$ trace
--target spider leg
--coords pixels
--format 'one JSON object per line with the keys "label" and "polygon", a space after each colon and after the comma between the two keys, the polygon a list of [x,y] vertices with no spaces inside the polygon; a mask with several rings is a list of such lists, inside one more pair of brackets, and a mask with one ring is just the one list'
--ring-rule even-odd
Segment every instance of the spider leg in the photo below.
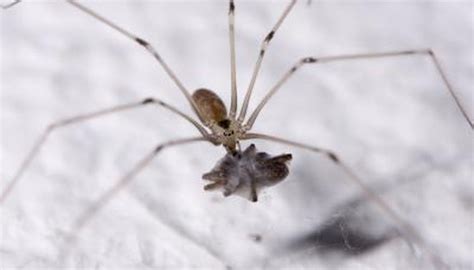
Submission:
{"label": "spider leg", "polygon": [[118,112],[124,111],[148,105],[149,104],[154,104],[165,108],[179,115],[190,122],[197,128],[204,138],[212,140],[210,136],[203,126],[189,116],[170,105],[165,103],[160,100],[152,98],[147,98],[142,101],[115,106],[97,111],[79,115],[60,120],[48,125],[41,135],[37,140],[23,161],[6,188],[0,195],[0,205],[5,201],[11,192],[42,147],[51,133],[59,128],[93,119]]}
{"label": "spider leg", "polygon": [[248,87],[242,107],[238,118],[239,122],[243,122],[245,118],[250,99],[255,82],[260,69],[261,64],[267,48],[270,42],[288,14],[296,3],[296,0],[291,0],[287,7],[285,9],[276,23],[271,30],[266,36],[262,42],[259,53],[253,72],[250,83]]}
{"label": "spider leg", "polygon": [[258,197],[257,192],[256,185],[254,181],[251,181],[250,184],[250,197],[252,202],[256,202],[258,201]]}
{"label": "spider leg", "polygon": [[444,262],[437,253],[432,250],[419,234],[415,228],[410,223],[404,219],[384,200],[368,186],[364,183],[362,179],[355,174],[335,153],[330,150],[281,138],[269,135],[253,133],[247,133],[241,140],[260,139],[270,141],[303,149],[316,153],[320,153],[326,155],[332,162],[338,166],[348,175],[350,180],[360,188],[366,195],[369,198],[375,203],[399,226],[398,231],[410,242],[415,242],[426,250],[433,262],[440,266],[446,266]]}
{"label": "spider leg", "polygon": [[441,66],[434,52],[430,49],[421,49],[419,50],[393,51],[388,52],[374,53],[358,54],[342,55],[322,57],[305,57],[300,60],[289,70],[282,77],[270,90],[253,112],[245,125],[248,131],[251,129],[258,115],[269,100],[292,75],[301,67],[306,64],[327,63],[331,62],[361,59],[368,59],[405,56],[424,55],[428,55],[432,61],[444,84],[450,94],[451,95],[460,111],[472,129],[474,129],[474,124],[463,107],[459,99],[448,80],[446,75]]}
{"label": "spider leg", "polygon": [[231,104],[229,114],[231,118],[235,118],[237,107],[237,95],[236,72],[236,64],[235,41],[235,19],[234,21],[235,13],[235,6],[233,0],[229,0],[229,11],[228,15],[229,25],[229,35],[230,51],[231,73]]}
{"label": "spider leg", "polygon": [[175,74],[164,60],[159,54],[153,46],[147,41],[131,33],[90,9],[83,5],[76,2],[72,0],[65,0],[70,4],[82,11],[98,20],[119,32],[130,39],[134,41],[146,49],[158,62],[184,95],[190,104],[193,110],[199,118],[202,123],[204,123],[203,119],[196,104],[192,98],[188,90],[184,86]]}
{"label": "spider leg", "polygon": [[17,4],[21,2],[21,0],[16,0],[12,1],[12,2],[8,4],[0,5],[1,8],[6,9],[10,8]]}
{"label": "spider leg", "polygon": [[173,146],[176,146],[199,141],[210,141],[206,138],[201,136],[199,137],[195,137],[173,140],[158,145],[137,163],[123,177],[118,180],[118,182],[107,191],[81,215],[75,222],[66,243],[68,248],[72,247],[76,241],[78,235],[81,230],[94,215],[102,208],[119,192],[129,183],[134,179],[136,175],[142,171],[163,149]]}

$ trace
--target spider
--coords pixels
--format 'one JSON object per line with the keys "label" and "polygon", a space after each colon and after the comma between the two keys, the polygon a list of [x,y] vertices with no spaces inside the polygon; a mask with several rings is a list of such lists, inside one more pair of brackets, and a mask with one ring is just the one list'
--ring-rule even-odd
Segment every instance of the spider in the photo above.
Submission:
{"label": "spider", "polygon": [[[259,72],[268,47],[276,35],[278,30],[297,1],[293,0],[286,7],[274,26],[263,39],[242,106],[238,112],[236,76],[236,59],[234,35],[234,18],[235,6],[233,1],[229,1],[229,31],[231,71],[231,100],[228,112],[222,100],[212,91],[204,88],[196,90],[191,94],[167,63],[153,46],[146,40],[132,33],[85,6],[74,1],[67,1],[73,6],[114,29],[148,51],[165,71],[185,97],[199,121],[195,120],[189,115],[155,97],[145,98],[137,102],[115,106],[102,110],[58,121],[49,125],[31,150],[12,180],[3,192],[0,198],[0,203],[4,202],[43,145],[49,135],[60,128],[121,111],[130,110],[144,106],[155,105],[171,111],[190,122],[199,132],[201,136],[169,141],[158,145],[153,149],[108,192],[101,197],[76,223],[74,231],[79,231],[96,212],[101,208],[124,187],[160,153],[163,149],[199,141],[205,141],[217,146],[223,146],[227,153],[225,158],[236,158],[235,164],[231,165],[232,169],[242,165],[241,156],[254,151],[251,147],[243,151],[240,147],[240,141],[260,139],[297,147],[322,154],[346,172],[350,178],[356,183],[391,216],[398,222],[409,228],[409,226],[395,214],[387,204],[369,189],[343,161],[340,157],[330,150],[269,135],[251,132],[258,116],[267,103],[300,68],[306,65],[369,58],[383,58],[401,56],[426,56],[431,60],[462,113],[472,128],[472,122],[461,105],[459,99],[448,82],[435,54],[430,49],[412,50],[320,57],[303,57],[292,66],[288,70],[271,89],[246,120],[248,107]],[[279,181],[288,175],[285,171],[286,163],[291,157],[286,154],[275,158],[284,160],[269,168],[269,173],[273,172],[274,166],[282,168],[283,172],[275,176],[275,181]],[[228,178],[221,179],[211,177],[212,172],[203,176],[215,182],[204,187],[209,190],[218,187],[224,187],[229,183]],[[244,190],[250,193],[250,201],[258,201],[257,183],[250,181]],[[231,195],[239,185],[225,188],[224,195]],[[250,157],[250,164],[258,163],[256,157]],[[219,163],[213,171],[219,171],[223,168]],[[264,180],[270,179],[264,176]]]}

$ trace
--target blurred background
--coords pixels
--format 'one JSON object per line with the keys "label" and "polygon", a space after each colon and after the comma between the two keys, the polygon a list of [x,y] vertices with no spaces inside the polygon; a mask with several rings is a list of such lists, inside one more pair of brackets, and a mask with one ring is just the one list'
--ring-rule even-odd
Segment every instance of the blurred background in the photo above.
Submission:
{"label": "blurred background", "polygon": [[[283,182],[262,192],[256,204],[235,196],[224,198],[221,193],[204,192],[202,174],[209,171],[226,152],[203,142],[167,149],[124,190],[96,215],[80,234],[77,246],[66,259],[61,257],[65,238],[79,215],[157,144],[172,139],[198,135],[193,126],[165,110],[152,106],[105,117],[55,131],[0,210],[0,269],[60,269],[66,266],[79,269],[250,269],[431,269],[442,266],[428,255],[426,247],[452,269],[473,269],[473,235],[474,187],[472,182],[473,154],[472,132],[427,56],[406,56],[397,58],[362,60],[303,66],[282,88],[262,111],[254,128],[256,132],[266,133],[333,150],[402,217],[414,227],[418,236],[426,243],[425,248],[399,236],[396,225],[342,171],[323,156],[286,146],[255,140],[257,149],[273,154],[293,153],[289,177]],[[157,97],[191,114],[185,99],[163,70],[144,49],[101,23],[62,1],[24,1],[13,8],[1,11],[0,190],[4,189],[36,139],[48,124],[56,120],[120,104],[139,101],[146,97]],[[474,119],[473,84],[473,5],[471,1],[313,1],[309,7],[305,1],[299,1],[276,34],[266,53],[250,107],[250,111],[286,71],[302,57],[427,48],[433,49],[468,114]],[[230,80],[227,15],[228,1],[82,1],[89,7],[153,44],[189,90],[205,87],[215,91],[229,104]],[[261,42],[287,5],[288,1],[236,1],[236,37],[239,101],[243,99]]]}

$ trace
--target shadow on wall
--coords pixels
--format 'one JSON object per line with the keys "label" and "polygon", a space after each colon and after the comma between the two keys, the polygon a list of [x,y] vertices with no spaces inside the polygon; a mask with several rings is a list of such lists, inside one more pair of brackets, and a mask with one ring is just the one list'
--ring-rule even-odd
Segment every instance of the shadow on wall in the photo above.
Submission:
{"label": "shadow on wall", "polygon": [[310,251],[319,255],[333,252],[348,256],[357,256],[372,251],[394,237],[398,236],[396,228],[386,220],[381,212],[377,210],[375,205],[371,205],[368,199],[364,197],[357,197],[335,208],[330,217],[326,219],[313,231],[297,237],[288,244],[285,249],[290,252]]}

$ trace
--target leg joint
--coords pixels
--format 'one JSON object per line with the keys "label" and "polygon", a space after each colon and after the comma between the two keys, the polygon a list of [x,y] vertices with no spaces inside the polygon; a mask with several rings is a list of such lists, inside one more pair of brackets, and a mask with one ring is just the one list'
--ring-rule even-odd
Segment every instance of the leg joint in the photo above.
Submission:
{"label": "leg joint", "polygon": [[164,145],[160,145],[156,147],[154,151],[155,154],[161,151],[164,147]]}
{"label": "leg joint", "polygon": [[266,37],[265,37],[264,41],[268,43],[273,37],[275,33],[275,31],[271,31],[271,33],[270,31]]}
{"label": "leg joint", "polygon": [[146,41],[138,37],[137,38],[136,36],[135,41],[141,45],[141,46],[148,47],[149,45],[150,44]]}
{"label": "leg joint", "polygon": [[311,57],[308,57],[304,58],[300,61],[303,63],[315,63],[319,60],[317,58]]}
{"label": "leg joint", "polygon": [[234,13],[235,7],[234,2],[232,1],[230,1],[229,6],[229,14]]}
{"label": "leg joint", "polygon": [[153,98],[147,98],[143,100],[142,103],[143,104],[147,104],[154,103],[157,101]]}
{"label": "leg joint", "polygon": [[339,157],[334,153],[329,151],[327,151],[326,154],[331,160],[337,163],[340,163]]}

